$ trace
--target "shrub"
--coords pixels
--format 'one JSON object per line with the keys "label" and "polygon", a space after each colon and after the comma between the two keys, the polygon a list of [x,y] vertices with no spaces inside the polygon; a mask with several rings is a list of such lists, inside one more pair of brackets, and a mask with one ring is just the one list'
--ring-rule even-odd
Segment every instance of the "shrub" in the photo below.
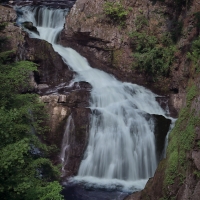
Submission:
{"label": "shrub", "polygon": [[200,72],[200,36],[194,41],[193,41],[192,45],[191,52],[188,52],[187,56],[194,64],[196,71],[196,72]]}
{"label": "shrub", "polygon": [[139,30],[148,25],[148,20],[147,19],[144,15],[140,15],[136,18],[135,23],[136,29]]}
{"label": "shrub", "polygon": [[124,23],[125,20],[128,14],[128,10],[127,12],[126,10],[120,2],[105,2],[104,7],[104,9],[103,7],[105,13],[108,17],[116,22],[119,22],[120,24]]}
{"label": "shrub", "polygon": [[170,67],[173,61],[174,57],[175,48],[173,45],[167,46],[166,46],[159,41],[156,37],[152,35],[148,35],[144,32],[134,32],[130,34],[131,39],[132,37],[131,45],[132,43],[133,52],[134,50],[133,56],[135,60],[133,67],[138,69],[143,72],[147,73],[150,75],[154,75],[154,79],[158,76],[168,76],[170,71]]}

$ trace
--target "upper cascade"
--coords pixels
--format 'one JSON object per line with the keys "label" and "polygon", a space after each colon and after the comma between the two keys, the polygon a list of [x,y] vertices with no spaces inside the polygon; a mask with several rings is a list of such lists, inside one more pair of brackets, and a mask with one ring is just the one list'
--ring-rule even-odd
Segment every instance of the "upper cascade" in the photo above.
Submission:
{"label": "upper cascade", "polygon": [[55,10],[44,7],[25,7],[20,9],[24,14],[18,17],[18,22],[31,21],[37,28],[39,35],[30,32],[30,36],[46,40],[52,44],[55,51],[62,56],[63,60],[67,63],[76,74],[74,82],[86,81],[90,83],[92,87],[90,101],[90,107],[92,114],[90,119],[89,138],[88,145],[86,149],[85,154],[80,166],[78,174],[73,180],[78,181],[82,181],[107,186],[115,185],[125,187],[131,189],[135,188],[142,189],[149,177],[152,177],[156,169],[157,165],[154,131],[155,127],[154,119],[150,114],[162,115],[166,117],[166,112],[160,106],[156,100],[156,95],[143,87],[138,85],[119,81],[113,76],[95,68],[91,68],[87,60],[71,48],[66,48],[56,44],[56,40],[65,22],[65,17],[67,10],[59,9]]}

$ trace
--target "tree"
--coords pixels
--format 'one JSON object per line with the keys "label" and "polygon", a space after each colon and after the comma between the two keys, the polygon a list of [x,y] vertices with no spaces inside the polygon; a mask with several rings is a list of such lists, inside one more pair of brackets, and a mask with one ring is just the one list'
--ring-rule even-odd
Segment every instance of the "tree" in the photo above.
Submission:
{"label": "tree", "polygon": [[48,157],[51,148],[42,143],[38,136],[43,134],[44,130],[42,126],[46,117],[44,105],[39,100],[38,95],[31,93],[31,87],[28,80],[31,72],[37,70],[36,66],[34,63],[26,61],[17,62],[13,62],[12,57],[12,51],[0,52],[0,132],[0,195],[2,200],[6,200],[10,199],[15,200],[33,200],[37,199],[46,200],[58,200],[62,199],[62,195],[59,194],[62,188],[56,180],[59,176],[59,171],[57,167],[53,166]]}

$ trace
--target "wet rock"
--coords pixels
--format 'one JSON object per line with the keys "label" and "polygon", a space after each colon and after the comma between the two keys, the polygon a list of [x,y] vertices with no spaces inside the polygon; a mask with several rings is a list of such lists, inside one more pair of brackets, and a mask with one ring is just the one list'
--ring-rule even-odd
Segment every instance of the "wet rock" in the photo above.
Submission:
{"label": "wet rock", "polygon": [[141,196],[141,192],[135,192],[135,193],[124,198],[124,200],[139,200]]}
{"label": "wet rock", "polygon": [[23,27],[31,31],[32,32],[36,33],[35,34],[39,35],[39,33],[36,27],[32,25],[34,24],[31,22],[23,22],[22,25]]}
{"label": "wet rock", "polygon": [[56,87],[56,91],[60,94],[67,94],[67,95],[75,90],[75,91],[80,90],[91,91],[92,87],[88,82],[83,82],[84,81],[80,82],[76,82],[72,85],[70,85],[63,83],[65,84],[60,84],[60,85]]}
{"label": "wet rock", "polygon": [[68,177],[76,175],[78,171],[81,161],[83,158],[87,143],[88,139],[89,121],[90,109],[84,108],[75,108],[77,109],[72,109],[72,116],[74,124],[74,128],[72,132],[70,132],[70,136],[69,138],[70,142],[70,146],[68,152],[67,151],[68,160],[67,164],[65,167],[65,176],[63,177]]}
{"label": "wet rock", "polygon": [[77,90],[79,91],[74,91],[70,93],[70,94],[66,96],[66,104],[70,107],[88,107],[89,105],[89,101],[90,93],[88,91],[82,90]]}
{"label": "wet rock", "polygon": [[160,160],[163,158],[163,152],[165,145],[167,133],[168,133],[171,122],[171,120],[170,119],[166,119],[164,116],[160,115],[153,115],[153,117],[155,121],[155,130],[154,134],[155,134],[156,147],[157,159]]}
{"label": "wet rock", "polygon": [[63,61],[60,55],[59,55],[53,50],[52,45],[47,42],[46,41],[32,38],[29,38],[27,34],[26,34],[24,43],[20,44],[17,51],[17,56],[18,60],[29,60],[34,62],[38,64],[38,71],[39,72],[35,73],[35,77],[37,84],[46,84],[51,88],[58,85],[63,82],[68,83],[72,80],[73,77],[73,73],[67,66]]}
{"label": "wet rock", "polygon": [[46,6],[56,8],[64,8],[62,9],[70,8],[72,7],[76,0],[30,0],[26,1],[20,0],[14,0],[12,4],[20,6],[30,6],[34,5],[41,6]]}

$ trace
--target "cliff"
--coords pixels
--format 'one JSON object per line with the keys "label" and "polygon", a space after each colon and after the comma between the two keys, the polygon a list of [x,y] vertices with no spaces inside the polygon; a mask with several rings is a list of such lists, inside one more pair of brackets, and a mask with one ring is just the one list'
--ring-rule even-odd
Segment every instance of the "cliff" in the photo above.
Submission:
{"label": "cliff", "polygon": [[[164,94],[169,96],[169,104],[172,117],[178,112],[179,116],[175,126],[170,136],[167,157],[159,165],[154,177],[149,180],[144,190],[131,196],[126,198],[127,200],[136,199],[198,199],[199,193],[199,161],[200,157],[199,148],[199,75],[198,69],[200,55],[196,49],[196,53],[192,45],[199,35],[199,22],[200,4],[197,0],[191,1],[174,1],[170,0],[162,1],[154,1],[138,0],[130,1],[126,0],[115,3],[111,1],[96,0],[92,1],[86,0],[77,0],[66,19],[65,28],[62,33],[60,43],[64,45],[72,47],[85,56],[93,67],[101,69],[113,74],[119,79],[123,81],[128,81],[143,85],[160,94]],[[137,63],[143,64],[145,60],[141,60],[141,52],[146,56],[144,48],[148,48],[152,55],[153,60],[158,61],[160,68],[156,68],[156,63],[150,64],[148,69],[142,69],[139,67],[131,67]],[[168,54],[168,59],[160,59],[160,56],[163,58]],[[199,48],[198,41],[196,43],[197,49]],[[162,69],[163,66],[169,67],[166,69]],[[120,13],[125,18],[120,18]]]}

